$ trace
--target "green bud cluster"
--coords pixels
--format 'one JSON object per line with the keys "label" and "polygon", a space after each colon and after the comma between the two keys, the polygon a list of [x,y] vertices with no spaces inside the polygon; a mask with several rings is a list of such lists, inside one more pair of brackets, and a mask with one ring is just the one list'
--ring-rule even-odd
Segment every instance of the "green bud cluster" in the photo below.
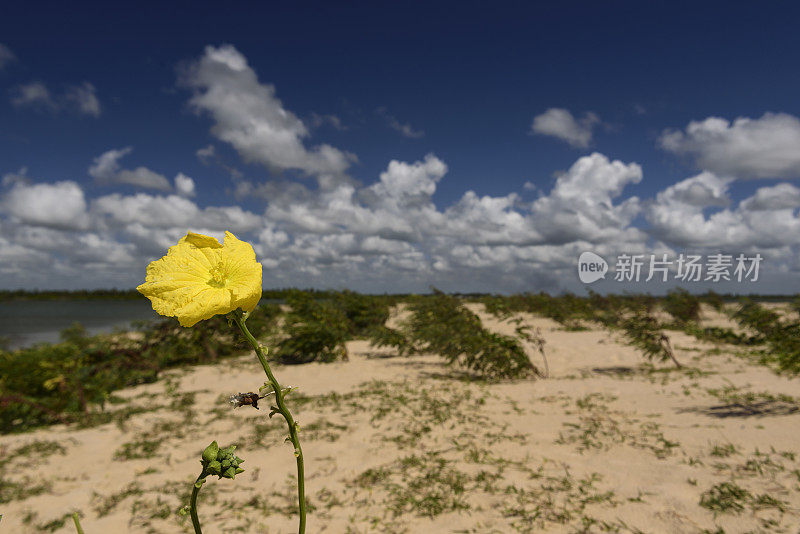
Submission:
{"label": "green bud cluster", "polygon": [[201,462],[203,469],[203,477],[210,475],[217,475],[220,479],[225,478],[234,479],[236,474],[243,473],[244,469],[238,466],[245,461],[237,457],[234,453],[236,446],[234,445],[224,448],[219,448],[218,443],[214,441],[203,451]]}

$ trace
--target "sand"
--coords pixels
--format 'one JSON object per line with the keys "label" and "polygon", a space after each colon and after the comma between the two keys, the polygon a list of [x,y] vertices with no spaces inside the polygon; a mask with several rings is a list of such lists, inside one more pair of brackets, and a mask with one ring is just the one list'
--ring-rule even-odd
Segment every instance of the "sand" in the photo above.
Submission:
{"label": "sand", "polygon": [[[798,383],[736,354],[742,348],[705,344],[678,332],[668,331],[683,371],[666,364],[648,365],[640,354],[603,329],[567,333],[551,320],[522,315],[545,339],[551,377],[489,384],[472,380],[444,365],[438,356],[395,357],[390,349],[376,350],[363,341],[348,342],[349,362],[274,367],[281,383],[299,387],[288,401],[301,425],[310,506],[307,533],[408,532],[412,533],[599,532],[694,533],[797,532],[800,524],[800,405]],[[142,412],[85,430],[61,425],[18,435],[0,436],[0,457],[5,457],[4,483],[19,483],[19,498],[0,505],[0,533],[75,532],[67,515],[79,510],[86,533],[192,532],[191,523],[176,512],[187,503],[203,448],[215,438],[222,446],[235,443],[246,470],[233,481],[209,478],[201,490],[199,512],[205,532],[296,532],[295,463],[283,420],[251,407],[233,409],[226,403],[229,394],[256,390],[264,381],[263,372],[252,353],[222,363],[167,372],[159,382],[118,392],[127,402],[110,406],[117,411],[140,407]],[[480,305],[469,305],[491,330],[512,334],[513,326],[483,313]],[[730,326],[724,316],[704,310],[706,325]],[[541,365],[541,356],[530,346],[531,361]]]}

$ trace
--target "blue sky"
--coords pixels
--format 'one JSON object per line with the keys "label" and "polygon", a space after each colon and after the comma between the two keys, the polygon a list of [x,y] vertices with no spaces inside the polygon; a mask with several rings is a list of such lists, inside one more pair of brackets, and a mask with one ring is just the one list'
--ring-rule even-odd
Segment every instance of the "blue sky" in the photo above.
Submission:
{"label": "blue sky", "polygon": [[621,254],[763,255],[759,282],[626,283],[607,279],[592,286],[602,291],[642,290],[657,293],[677,284],[695,290],[787,292],[799,290],[800,129],[797,12],[747,3],[478,3],[372,3],[277,3],[257,8],[145,7],[131,12],[96,6],[18,4],[7,8],[0,25],[0,268],[2,288],[134,287],[142,280],[145,266],[190,229],[221,237],[226,229],[252,242],[265,267],[264,286],[348,287],[366,291],[423,291],[430,285],[461,291],[585,290],[576,273],[579,252],[592,249],[612,263]]}

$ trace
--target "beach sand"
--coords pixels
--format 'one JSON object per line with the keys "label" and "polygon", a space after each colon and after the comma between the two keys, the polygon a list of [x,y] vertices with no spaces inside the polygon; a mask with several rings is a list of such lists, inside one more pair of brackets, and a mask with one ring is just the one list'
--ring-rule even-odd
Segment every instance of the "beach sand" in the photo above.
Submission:
{"label": "beach sand", "polygon": [[[349,362],[274,367],[280,383],[299,387],[286,400],[300,424],[305,461],[309,533],[407,532],[412,533],[604,532],[689,533],[799,532],[800,522],[800,404],[798,383],[734,353],[743,349],[702,343],[680,332],[667,331],[683,370],[661,362],[650,367],[639,352],[605,329],[569,332],[550,320],[523,314],[526,323],[541,330],[551,377],[483,384],[447,367],[437,355],[397,357],[388,349],[375,350],[365,341],[348,342]],[[108,406],[118,414],[109,423],[91,428],[58,425],[24,434],[0,436],[0,457],[5,457],[1,478],[12,501],[0,504],[0,533],[75,532],[68,514],[79,510],[86,534],[126,532],[192,532],[191,521],[176,512],[186,503],[199,470],[200,451],[214,439],[222,446],[235,443],[246,470],[233,481],[209,477],[200,494],[199,513],[205,532],[297,532],[295,461],[281,416],[268,419],[269,405],[232,409],[227,400],[232,393],[254,391],[266,380],[255,356],[249,353],[221,363],[169,371],[158,382],[117,392],[126,402]],[[490,330],[511,334],[515,327],[482,312],[482,306],[470,304]],[[732,326],[726,317],[705,309],[705,325]],[[531,360],[541,367],[541,354],[529,346]]]}

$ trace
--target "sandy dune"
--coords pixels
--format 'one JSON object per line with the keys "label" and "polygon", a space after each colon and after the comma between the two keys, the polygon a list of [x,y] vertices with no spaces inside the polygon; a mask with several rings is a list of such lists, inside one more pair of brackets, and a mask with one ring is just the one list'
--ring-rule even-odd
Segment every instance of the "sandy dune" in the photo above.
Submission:
{"label": "sandy dune", "polygon": [[[677,332],[668,332],[684,370],[673,370],[669,365],[647,366],[636,350],[620,343],[608,331],[565,332],[548,320],[524,315],[526,322],[542,330],[552,377],[487,385],[469,380],[443,365],[436,355],[400,358],[360,341],[349,342],[350,362],[275,367],[282,384],[300,386],[289,402],[299,422],[306,463],[310,533],[425,532],[481,533],[530,532],[786,532],[797,534],[800,523],[800,404],[797,383],[734,355],[737,347],[714,347]],[[160,382],[119,392],[129,402],[112,405],[119,415],[110,423],[86,429],[58,426],[25,434],[0,437],[3,478],[14,500],[0,505],[0,533],[74,532],[66,515],[80,509],[86,533],[133,532],[192,532],[189,520],[178,515],[199,472],[199,453],[214,438],[222,445],[236,443],[246,471],[234,481],[209,479],[201,491],[199,511],[205,532],[296,532],[293,455],[283,442],[285,427],[279,418],[267,419],[268,409],[232,408],[226,402],[231,393],[256,390],[265,380],[255,356],[248,354],[227,362],[168,373]],[[514,328],[482,313],[485,326],[507,334]],[[724,317],[706,312],[707,324],[726,325]],[[531,360],[540,365],[541,357],[531,348]]]}

